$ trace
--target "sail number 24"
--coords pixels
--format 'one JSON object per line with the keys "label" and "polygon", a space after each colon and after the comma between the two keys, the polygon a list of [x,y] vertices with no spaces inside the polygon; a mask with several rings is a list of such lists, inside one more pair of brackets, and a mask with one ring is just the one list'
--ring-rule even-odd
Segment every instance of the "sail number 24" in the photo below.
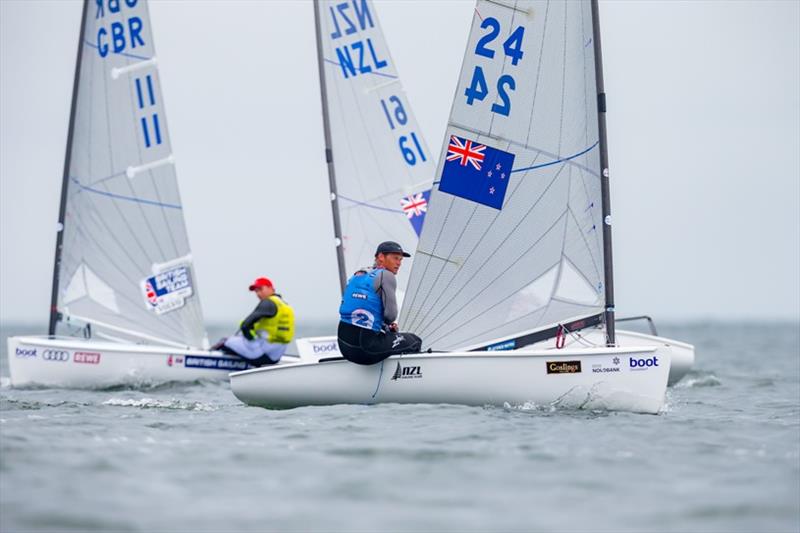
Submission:
{"label": "sail number 24", "polygon": [[[496,18],[488,17],[481,22],[481,28],[488,31],[479,39],[475,49],[475,55],[491,59],[495,59],[497,45],[496,40],[501,31],[501,24]],[[509,116],[511,109],[511,100],[508,91],[514,91],[516,84],[514,78],[511,74],[502,74],[496,81],[495,85],[500,102],[492,104],[491,111],[499,115]],[[471,82],[465,91],[466,103],[472,106],[474,101],[482,101],[491,93],[485,77],[483,69],[480,65],[475,65]],[[511,66],[516,66],[523,56],[522,45],[525,27],[519,25],[502,44],[502,51],[511,61]]]}

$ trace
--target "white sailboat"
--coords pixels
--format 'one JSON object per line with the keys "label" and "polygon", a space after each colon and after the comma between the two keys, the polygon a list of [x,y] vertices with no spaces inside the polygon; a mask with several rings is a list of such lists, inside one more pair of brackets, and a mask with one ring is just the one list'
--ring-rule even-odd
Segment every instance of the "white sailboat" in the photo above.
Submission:
{"label": "white sailboat", "polygon": [[[363,367],[336,358],[232,373],[232,392],[245,403],[269,407],[380,402],[485,404],[554,403],[656,413],[663,405],[672,352],[667,344],[617,346],[615,337],[605,113],[596,1],[552,4],[545,1],[478,1],[477,6],[439,164],[400,319],[402,328],[420,334],[426,348],[440,353],[394,356],[378,365]],[[599,346],[540,349],[521,347],[565,335],[603,322],[605,342]],[[361,38],[358,27],[339,46]],[[367,2],[353,2],[363,10]]]}
{"label": "white sailboat", "polygon": [[49,335],[9,337],[8,350],[11,384],[69,387],[97,387],[206,379],[227,379],[228,371],[247,368],[246,362],[209,349],[177,183],[146,0],[119,2],[84,1],[64,169],[55,257]]}
{"label": "white sailboat", "polygon": [[[372,2],[368,0],[343,2],[315,1],[316,28],[326,148],[340,282],[342,289],[356,268],[371,265],[374,245],[386,239],[396,240],[411,249],[416,243],[424,221],[435,169],[435,157],[431,156],[403,90]],[[623,330],[616,330],[615,343],[621,346],[663,346],[672,354],[669,383],[674,384],[686,374],[694,363],[694,347],[686,343],[658,336],[651,321],[651,335]],[[598,317],[592,321],[578,320],[562,324],[563,340],[558,340],[561,346],[602,346],[607,341],[604,323]],[[296,339],[297,352],[304,361],[340,355],[336,335]],[[505,350],[524,348],[545,349],[554,345],[554,335],[550,332],[503,344]],[[414,257],[404,261],[398,280],[398,296],[402,303]],[[462,345],[454,349],[467,349],[469,345]]]}

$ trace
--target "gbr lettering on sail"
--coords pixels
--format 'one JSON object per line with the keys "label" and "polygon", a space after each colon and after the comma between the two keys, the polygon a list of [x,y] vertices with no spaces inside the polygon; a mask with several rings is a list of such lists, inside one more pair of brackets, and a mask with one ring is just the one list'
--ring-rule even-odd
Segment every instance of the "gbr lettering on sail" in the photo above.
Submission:
{"label": "gbr lettering on sail", "polygon": [[134,50],[138,47],[146,46],[143,36],[143,22],[139,16],[126,16],[125,11],[132,10],[137,6],[139,0],[96,0],[95,19],[99,25],[96,35],[95,45],[100,56],[105,57],[110,53],[118,54]]}

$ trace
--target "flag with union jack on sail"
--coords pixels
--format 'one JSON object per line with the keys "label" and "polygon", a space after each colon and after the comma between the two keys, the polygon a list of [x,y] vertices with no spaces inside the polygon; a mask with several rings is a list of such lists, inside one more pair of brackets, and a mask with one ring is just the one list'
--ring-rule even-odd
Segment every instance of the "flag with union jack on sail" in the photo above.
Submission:
{"label": "flag with union jack on sail", "polygon": [[444,192],[500,210],[502,207],[509,181],[515,155],[456,135],[451,135],[446,158],[443,168],[439,189]]}
{"label": "flag with union jack on sail", "polygon": [[402,210],[404,211],[418,238],[421,233],[430,198],[431,188],[427,190],[405,197],[400,200]]}

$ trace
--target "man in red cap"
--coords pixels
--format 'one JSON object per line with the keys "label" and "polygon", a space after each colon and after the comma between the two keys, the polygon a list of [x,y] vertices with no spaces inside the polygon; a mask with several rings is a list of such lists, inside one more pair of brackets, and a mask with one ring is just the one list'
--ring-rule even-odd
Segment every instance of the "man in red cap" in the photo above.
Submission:
{"label": "man in red cap", "polygon": [[224,344],[218,344],[218,348],[227,353],[237,355],[248,361],[252,366],[261,366],[278,363],[294,335],[294,311],[275,291],[273,284],[268,278],[259,277],[250,285],[249,290],[254,292],[260,301],[254,311],[242,321],[240,328],[237,334],[224,340]]}

